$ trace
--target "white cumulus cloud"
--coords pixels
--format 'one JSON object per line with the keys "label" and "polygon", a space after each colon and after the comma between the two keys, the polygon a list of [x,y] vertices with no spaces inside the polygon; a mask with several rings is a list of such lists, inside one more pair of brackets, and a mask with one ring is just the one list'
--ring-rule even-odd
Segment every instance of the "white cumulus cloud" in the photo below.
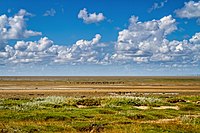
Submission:
{"label": "white cumulus cloud", "polygon": [[87,24],[93,23],[97,23],[104,20],[105,19],[105,15],[104,17],[103,13],[98,13],[100,14],[94,13],[88,13],[86,8],[85,7],[82,11],[81,9],[78,15],[78,18],[81,19],[83,19],[83,22]]}
{"label": "white cumulus cloud", "polygon": [[101,35],[100,34],[96,34],[94,38],[91,40],[90,41],[86,40],[79,40],[74,44],[72,46],[65,50],[58,51],[58,55],[56,60],[54,61],[57,62],[68,62],[79,63],[83,64],[88,63],[98,64],[102,62],[101,61],[107,53],[105,51],[106,45],[101,45],[100,41],[101,37]]}
{"label": "white cumulus cloud", "polygon": [[26,10],[22,9],[19,12],[12,17],[9,17],[5,15],[6,14],[0,16],[0,45],[9,40],[18,39],[27,38],[33,36],[37,36],[43,34],[40,32],[38,32],[30,30],[27,29],[26,24],[25,16],[32,16],[32,14],[27,12]]}
{"label": "white cumulus cloud", "polygon": [[9,45],[6,45],[0,52],[0,60],[6,64],[19,63],[42,63],[53,64],[57,63],[72,64],[106,64],[105,60],[107,59],[108,54],[107,49],[108,51],[108,47],[107,44],[100,43],[101,35],[96,33],[95,37],[90,40],[86,40],[82,39],[77,41],[76,43],[69,47],[65,46],[55,45],[54,42],[46,37],[41,38],[37,41],[17,41],[15,45],[13,47]]}
{"label": "white cumulus cloud", "polygon": [[0,51],[0,56],[2,56],[6,62],[7,64],[16,63],[32,63],[50,61],[54,59],[52,58],[48,58],[51,57],[56,56],[55,53],[50,52],[48,53],[49,48],[53,46],[53,41],[50,40],[46,37],[44,37],[37,41],[26,41],[28,42],[22,41],[17,41],[15,45],[13,47],[8,45],[5,46],[4,50]]}
{"label": "white cumulus cloud", "polygon": [[188,40],[184,40],[180,41],[174,40],[171,41],[167,40],[167,36],[176,30],[177,30],[176,21],[171,15],[163,17],[159,20],[154,20],[143,22],[139,22],[138,17],[132,16],[130,19],[130,24],[128,28],[123,30],[119,32],[118,39],[115,46],[115,53],[110,57],[114,62],[131,63],[155,63],[162,64],[160,63],[171,64],[177,64],[181,65],[190,64],[198,64],[200,59],[200,34],[196,33],[192,38]]}
{"label": "white cumulus cloud", "polygon": [[192,1],[186,2],[185,3],[184,7],[182,7],[182,8],[175,11],[176,15],[181,18],[189,18],[187,19],[194,18],[200,18],[200,1],[197,2]]}
{"label": "white cumulus cloud", "polygon": [[[1,47],[0,52],[0,60],[1,64],[11,64],[30,63],[53,64],[125,64],[143,63],[148,64],[157,64],[165,66],[172,66],[176,67],[187,66],[196,66],[200,65],[200,33],[197,33],[187,40],[177,41],[179,40],[168,40],[167,37],[169,35],[173,32],[177,30],[177,22],[171,15],[165,16],[160,19],[156,20],[155,19],[145,22],[141,22],[137,16],[132,16],[129,20],[129,26],[125,29],[119,32],[117,40],[114,42],[105,43],[101,42],[102,35],[97,34],[89,40],[83,39],[77,41],[71,45],[57,45],[51,40],[47,37],[43,37],[36,41],[25,41],[20,38],[26,38],[31,36],[40,35],[40,32],[35,32],[31,30],[27,30],[25,20],[26,15],[30,16],[31,15],[24,10],[20,10],[17,14],[12,17],[8,17],[5,15],[0,15],[0,42],[8,41],[6,46],[6,43]],[[12,45],[8,45],[9,40],[14,39],[21,40]]]}
{"label": "white cumulus cloud", "polygon": [[189,41],[194,44],[200,44],[200,33],[197,33],[193,36],[192,37]]}

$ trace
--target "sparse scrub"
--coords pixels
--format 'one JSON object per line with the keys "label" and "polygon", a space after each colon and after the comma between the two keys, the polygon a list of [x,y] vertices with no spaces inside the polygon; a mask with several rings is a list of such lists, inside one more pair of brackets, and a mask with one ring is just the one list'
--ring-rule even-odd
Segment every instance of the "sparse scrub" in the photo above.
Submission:
{"label": "sparse scrub", "polygon": [[107,104],[105,105],[110,106],[114,105],[119,106],[123,106],[127,105],[128,107],[128,105],[133,106],[157,106],[158,104],[161,105],[163,104],[162,100],[157,98],[151,97],[137,97],[121,96],[115,96],[117,97],[112,96],[114,97],[109,97],[107,100]]}
{"label": "sparse scrub", "polygon": [[197,125],[195,124],[200,124],[200,114],[199,116],[191,115],[184,115],[180,117],[180,120],[184,123],[192,124]]}
{"label": "sparse scrub", "polygon": [[101,103],[100,99],[96,98],[85,98],[83,99],[77,100],[76,105],[90,106],[100,106],[101,104]]}
{"label": "sparse scrub", "polygon": [[14,102],[13,103],[11,102],[7,103],[9,101],[4,100],[6,101],[6,105],[5,103],[4,105],[4,109],[5,108],[12,110],[21,110],[21,111],[25,110],[34,109],[43,108],[43,106],[50,106],[62,104],[64,103],[66,98],[65,97],[55,96],[50,96],[48,97],[41,97],[29,100],[30,101],[25,100],[27,101],[19,101],[18,103]]}
{"label": "sparse scrub", "polygon": [[145,114],[139,113],[135,113],[137,114],[127,115],[126,117],[132,120],[150,120],[153,118],[150,116]]}
{"label": "sparse scrub", "polygon": [[[77,133],[80,132],[95,132],[110,133],[119,132],[123,133],[136,132],[147,133],[151,131],[158,132],[197,132],[200,127],[200,121],[199,116],[200,112],[199,107],[196,103],[199,99],[198,97],[193,98],[187,97],[192,102],[184,102],[170,103],[167,101],[171,98],[156,97],[152,96],[145,97],[125,96],[84,97],[68,97],[53,96],[49,97],[43,97],[27,99],[0,99],[0,131],[13,132],[61,132]],[[179,110],[165,109],[159,110],[153,108],[156,106],[163,106],[166,105],[175,105],[181,108]],[[133,106],[148,106],[149,110],[143,110],[137,109]],[[176,99],[186,100],[185,97],[180,97]],[[173,121],[163,121],[168,119]],[[83,108],[79,108],[80,104]],[[188,115],[188,111],[192,112]]]}

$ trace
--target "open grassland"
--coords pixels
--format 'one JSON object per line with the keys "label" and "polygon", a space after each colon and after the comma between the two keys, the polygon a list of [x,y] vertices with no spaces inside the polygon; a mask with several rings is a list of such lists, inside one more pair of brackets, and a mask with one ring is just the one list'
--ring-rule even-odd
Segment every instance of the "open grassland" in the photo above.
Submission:
{"label": "open grassland", "polygon": [[106,133],[149,133],[169,132],[178,133],[183,132],[200,133],[200,77],[0,77],[0,132],[5,133],[12,133],[53,132],[63,132],[76,133],[80,132],[91,133],[99,132]]}

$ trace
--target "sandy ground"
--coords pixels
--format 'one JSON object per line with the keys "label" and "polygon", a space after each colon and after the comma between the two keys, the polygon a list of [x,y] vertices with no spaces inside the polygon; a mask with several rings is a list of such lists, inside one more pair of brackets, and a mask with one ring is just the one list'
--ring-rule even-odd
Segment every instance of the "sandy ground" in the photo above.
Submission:
{"label": "sandy ground", "polygon": [[147,89],[149,88],[143,89],[102,89],[89,89],[85,88],[73,89],[69,88],[71,89],[55,89],[47,90],[41,89],[34,90],[30,89],[24,90],[26,89],[21,90],[17,89],[13,90],[9,89],[5,90],[0,90],[0,96],[1,98],[10,97],[28,97],[47,96],[53,95],[62,96],[102,96],[106,96],[115,94],[117,95],[122,93],[125,94],[142,95],[149,95],[153,94],[158,95],[200,95],[200,89],[188,89],[190,90],[184,89]]}
{"label": "sandy ground", "polygon": [[120,95],[121,93],[129,95],[148,95],[152,94],[167,95],[200,95],[200,77],[0,77],[0,98],[9,97],[26,97],[47,96],[51,95],[72,96],[95,96],[116,95]]}

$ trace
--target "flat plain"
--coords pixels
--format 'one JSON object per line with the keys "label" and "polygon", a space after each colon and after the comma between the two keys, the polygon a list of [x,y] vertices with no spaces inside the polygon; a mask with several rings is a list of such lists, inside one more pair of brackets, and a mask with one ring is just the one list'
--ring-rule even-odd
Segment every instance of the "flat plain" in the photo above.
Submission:
{"label": "flat plain", "polygon": [[79,132],[103,132],[108,133],[145,132],[200,132],[200,77],[0,77],[0,132],[70,132],[74,133]]}
{"label": "flat plain", "polygon": [[75,96],[80,95],[95,96],[110,95],[110,93],[119,93],[121,92],[126,93],[130,92],[139,94],[139,93],[143,94],[148,93],[172,93],[185,94],[190,95],[188,94],[200,95],[200,77],[0,77],[0,97],[5,97],[17,95],[19,96],[38,95],[52,95]]}

